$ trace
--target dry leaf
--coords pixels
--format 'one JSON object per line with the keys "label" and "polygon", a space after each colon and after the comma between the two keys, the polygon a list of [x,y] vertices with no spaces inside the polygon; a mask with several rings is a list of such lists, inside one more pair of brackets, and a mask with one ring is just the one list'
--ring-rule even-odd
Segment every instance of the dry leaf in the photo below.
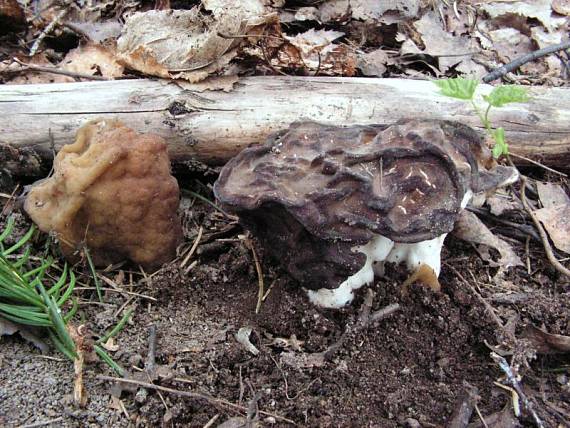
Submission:
{"label": "dry leaf", "polygon": [[65,24],[72,29],[81,33],[88,37],[92,42],[99,43],[108,39],[116,39],[121,33],[122,24],[115,20],[106,20],[108,21],[88,22],[68,22]]}
{"label": "dry leaf", "polygon": [[251,343],[249,337],[252,331],[252,327],[243,327],[238,330],[238,333],[234,336],[238,342],[245,347],[245,349],[254,355],[258,355],[260,351]]}
{"label": "dry leaf", "polygon": [[235,49],[245,39],[221,37],[245,34],[254,26],[263,26],[269,17],[255,14],[266,10],[261,0],[211,0],[204,2],[204,8],[211,10],[210,14],[202,13],[199,6],[186,10],[168,10],[160,11],[154,10],[134,14],[127,19],[117,45],[120,58],[130,67],[144,73],[166,78],[183,79],[193,82],[197,82],[225,68],[237,53]]}
{"label": "dry leaf", "polygon": [[431,11],[425,14],[422,18],[413,24],[416,29],[420,34],[425,47],[423,53],[433,56],[437,56],[439,60],[439,67],[442,72],[446,72],[451,67],[459,63],[456,68],[458,71],[476,76],[481,76],[487,73],[485,68],[473,61],[472,54],[480,49],[474,40],[464,36],[454,36],[444,31],[440,18],[435,12]]}
{"label": "dry leaf", "polygon": [[309,30],[291,37],[284,35],[284,38],[293,46],[297,49],[302,61],[303,65],[310,69],[317,69],[320,63],[323,69],[327,68],[327,56],[339,47],[331,43],[345,34],[344,33],[331,30],[315,30],[312,28]]}
{"label": "dry leaf", "polygon": [[[469,211],[463,210],[458,217],[453,233],[456,237],[475,244],[481,244],[482,246],[478,247],[478,251],[482,258],[492,266],[497,266],[507,268],[517,266],[523,266],[522,262],[508,243],[497,237],[488,229],[486,225],[482,223],[476,215]],[[492,260],[485,246],[494,248],[499,252],[500,256],[497,262]]]}
{"label": "dry leaf", "polygon": [[487,33],[492,42],[492,48],[497,54],[500,60],[504,63],[510,62],[519,57],[529,53],[535,49],[530,38],[514,28],[501,28]]}
{"label": "dry leaf", "polygon": [[516,199],[502,190],[498,190],[490,196],[485,198],[485,202],[489,207],[492,215],[499,216],[506,212],[518,211],[524,209],[519,199]]}
{"label": "dry leaf", "polygon": [[364,21],[369,20],[387,24],[391,24],[416,17],[418,15],[420,4],[420,0],[391,0],[387,1],[367,0],[332,0],[326,2],[319,6],[320,21],[325,22],[344,19],[348,15],[355,19]]}
{"label": "dry leaf", "polygon": [[258,46],[244,50],[249,54],[268,62],[274,68],[292,69],[316,73],[320,75],[336,75],[353,76],[356,72],[356,56],[354,49],[344,44],[333,44],[333,40],[342,37],[345,33],[329,30],[318,30],[310,29],[309,31],[292,36],[283,35],[277,25],[271,27],[273,37],[265,42],[264,49]]}
{"label": "dry leaf", "polygon": [[551,208],[565,205],[570,204],[570,197],[566,193],[564,189],[559,185],[553,183],[549,183],[537,182],[537,190],[539,197],[541,203],[544,208]]}
{"label": "dry leaf", "polygon": [[103,345],[102,343],[103,348],[107,350],[112,352],[116,352],[119,348],[119,345],[115,343],[115,342],[114,338],[110,337]]}
{"label": "dry leaf", "polygon": [[47,344],[42,340],[38,337],[32,333],[24,326],[17,324],[5,319],[0,318],[0,336],[8,335],[12,335],[18,333],[24,339],[35,346],[43,353],[48,352],[49,348]]}
{"label": "dry leaf", "polygon": [[496,18],[507,14],[520,15],[529,18],[536,18],[543,24],[548,31],[552,31],[566,23],[566,18],[556,17],[552,15],[552,8],[551,6],[552,0],[527,0],[523,1],[493,2],[489,3],[485,2],[480,5],[481,10],[485,11],[492,18]]}
{"label": "dry leaf", "polygon": [[555,334],[551,334],[531,325],[524,330],[521,337],[530,341],[538,353],[547,354],[565,353],[570,352],[570,336]]}
{"label": "dry leaf", "polygon": [[570,0],[553,0],[551,5],[553,10],[559,14],[563,15],[570,16]]}
{"label": "dry leaf", "polygon": [[368,76],[382,76],[386,71],[386,65],[391,61],[386,51],[378,49],[368,53],[361,53],[357,55],[357,66],[361,71],[363,75]]}
{"label": "dry leaf", "polygon": [[[560,44],[564,38],[567,39],[566,32],[567,31],[561,30],[554,32],[548,32],[541,27],[531,27],[531,38],[535,41],[537,46],[541,49],[553,45]],[[545,63],[552,74],[557,75],[561,73],[563,65],[560,59],[555,55],[549,55],[541,59]]]}
{"label": "dry leaf", "polygon": [[176,84],[182,88],[191,91],[195,92],[216,91],[231,92],[236,84],[239,80],[239,77],[236,75],[231,75],[227,76],[215,76],[209,77],[201,82],[195,83],[191,83],[184,81],[177,81]]}
{"label": "dry leaf", "polygon": [[122,76],[125,68],[115,59],[115,55],[109,49],[99,45],[91,44],[85,46],[81,46],[69,52],[59,65],[62,69],[83,74],[92,75],[98,75],[109,78],[117,78]]}
{"label": "dry leaf", "polygon": [[534,212],[536,216],[544,226],[556,248],[570,254],[570,204],[565,204],[565,205],[539,209]]}

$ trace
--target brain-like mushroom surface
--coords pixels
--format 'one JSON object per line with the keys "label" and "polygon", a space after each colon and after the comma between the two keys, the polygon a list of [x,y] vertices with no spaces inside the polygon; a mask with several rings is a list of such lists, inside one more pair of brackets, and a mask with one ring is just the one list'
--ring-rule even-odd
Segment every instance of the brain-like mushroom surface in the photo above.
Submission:
{"label": "brain-like mushroom surface", "polygon": [[310,299],[323,306],[340,307],[352,299],[352,290],[374,280],[374,262],[405,262],[411,270],[422,264],[430,265],[437,276],[440,269],[440,251],[446,234],[452,230],[457,216],[473,194],[516,179],[516,170],[494,165],[490,152],[471,128],[454,122],[410,120],[390,126],[354,126],[345,128],[309,122],[292,124],[289,129],[274,136],[264,145],[244,150],[224,167],[214,187],[215,195],[225,207],[237,214],[244,225],[254,233],[271,256],[279,260],[289,273],[309,290]]}
{"label": "brain-like mushroom surface", "polygon": [[149,269],[155,269],[175,256],[176,247],[182,236],[180,222],[177,215],[179,200],[179,189],[176,180],[170,173],[170,164],[165,141],[160,136],[139,134],[115,120],[98,120],[87,124],[78,130],[75,143],[63,146],[54,161],[54,171],[52,176],[33,185],[24,203],[25,210],[42,231],[55,232],[65,255],[71,259],[77,257],[77,251],[85,244],[89,250],[96,265],[103,265],[129,259]]}

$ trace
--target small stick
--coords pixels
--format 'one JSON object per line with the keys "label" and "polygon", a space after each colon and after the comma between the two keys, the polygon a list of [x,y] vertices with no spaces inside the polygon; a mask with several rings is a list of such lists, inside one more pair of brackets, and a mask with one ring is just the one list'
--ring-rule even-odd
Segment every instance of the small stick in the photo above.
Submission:
{"label": "small stick", "polygon": [[200,242],[203,232],[203,228],[201,225],[198,231],[197,236],[190,250],[184,259],[180,266],[182,269],[186,265],[196,250]]}
{"label": "small stick", "polygon": [[149,347],[148,352],[147,359],[145,363],[145,370],[149,373],[151,373],[155,370],[156,354],[157,332],[155,324],[151,324],[149,328]]}
{"label": "small stick", "polygon": [[[225,406],[233,410],[245,413],[247,414],[247,408],[233,403],[226,400],[213,397],[206,394],[188,391],[182,391],[171,388],[156,385],[152,383],[144,382],[133,379],[127,379],[101,375],[98,375],[97,379],[106,381],[124,383],[137,385],[146,388],[173,394],[184,397],[204,400],[216,406]],[[282,421],[294,425],[298,425],[292,420],[273,413],[262,411],[260,409],[259,413],[266,416],[270,416]]]}
{"label": "small stick", "polygon": [[464,428],[468,425],[475,407],[480,399],[479,392],[477,388],[465,382],[463,386],[463,393],[460,400],[451,417],[450,420],[446,426],[449,428]]}
{"label": "small stick", "polygon": [[456,276],[460,278],[462,282],[468,286],[478,299],[483,305],[493,320],[501,329],[501,330],[505,331],[504,325],[499,317],[495,314],[494,309],[475,289],[472,284],[467,281],[460,272],[448,263],[444,262],[444,265],[449,268],[454,272]]}
{"label": "small stick", "polygon": [[41,43],[45,38],[55,27],[62,18],[72,9],[68,7],[67,3],[63,8],[44,29],[35,41],[31,49],[30,48],[29,56],[32,57],[35,55]]}
{"label": "small stick", "polygon": [[217,414],[211,418],[203,427],[204,428],[209,428],[213,426],[213,425],[220,416],[221,415]]}
{"label": "small stick", "polygon": [[524,393],[515,373],[514,373],[512,368],[506,360],[506,359],[493,352],[491,354],[491,358],[496,362],[506,375],[509,382],[513,387],[517,393],[521,398],[525,406],[531,414],[537,426],[541,428],[544,427],[543,423],[537,414],[534,409],[533,403],[528,399]]}
{"label": "small stick", "polygon": [[521,159],[533,164],[546,170],[559,175],[566,178],[568,177],[568,175],[562,172],[558,171],[538,162],[524,156],[509,152],[509,156],[510,156]]}
{"label": "small stick", "polygon": [[59,417],[57,418],[40,422],[32,423],[33,424],[21,425],[16,428],[33,428],[42,427],[48,425],[52,425],[63,421],[64,417]]}
{"label": "small stick", "polygon": [[[101,290],[107,292],[122,294],[126,294],[126,295],[138,297],[156,302],[157,300],[156,298],[146,295],[134,292],[118,289],[102,287]],[[95,287],[75,287],[74,290],[95,290]],[[102,277],[105,281],[105,277],[101,276],[101,279]]]}
{"label": "small stick", "polygon": [[488,425],[485,420],[479,409],[478,404],[475,404],[475,410],[484,428],[489,428]]}
{"label": "small stick", "polygon": [[525,209],[533,221],[538,231],[540,236],[548,259],[553,266],[557,270],[561,273],[565,275],[570,277],[570,270],[565,267],[558,261],[554,255],[552,248],[548,240],[548,237],[542,225],[536,216],[534,212],[528,204],[525,193],[526,181],[526,177],[522,176],[521,181],[521,201]]}
{"label": "small stick", "polygon": [[511,62],[496,69],[484,76],[482,80],[484,83],[488,83],[498,79],[515,70],[526,63],[530,62],[547,55],[563,50],[570,49],[570,42],[566,42],[555,45],[549,46],[545,48],[537,50],[528,54],[518,58]]}
{"label": "small stick", "polygon": [[253,256],[257,274],[258,278],[258,298],[255,313],[258,314],[261,308],[262,303],[264,299],[264,283],[263,274],[260,262],[256,252],[253,244],[249,238],[246,238],[246,245],[251,249]]}
{"label": "small stick", "polygon": [[370,313],[375,294],[371,289],[368,289],[365,299],[360,309],[359,315],[357,323],[352,329],[350,325],[347,326],[339,339],[325,350],[322,354],[325,360],[330,360],[336,352],[341,349],[349,335],[352,332],[356,333],[364,330],[374,323],[388,317],[401,309],[400,304],[392,304],[372,313]]}
{"label": "small stick", "polygon": [[70,71],[54,67],[41,66],[33,64],[26,63],[19,60],[15,58],[13,58],[14,61],[23,66],[23,67],[18,69],[12,70],[3,70],[2,73],[7,74],[12,74],[19,73],[27,71],[33,71],[67,76],[75,78],[103,81],[112,80],[103,76],[92,75]]}

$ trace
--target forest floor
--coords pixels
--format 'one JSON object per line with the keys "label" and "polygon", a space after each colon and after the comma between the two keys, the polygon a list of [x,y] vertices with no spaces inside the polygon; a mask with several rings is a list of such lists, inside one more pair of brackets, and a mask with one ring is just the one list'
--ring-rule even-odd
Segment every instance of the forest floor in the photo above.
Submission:
{"label": "forest floor", "polygon": [[[540,242],[514,245],[520,257],[529,259],[531,274],[522,266],[502,275],[483,261],[471,245],[449,236],[444,247],[440,294],[418,284],[405,293],[401,289],[406,274],[395,270],[360,294],[351,306],[342,310],[321,310],[310,304],[303,290],[258,249],[267,296],[256,315],[258,277],[252,252],[242,238],[242,228],[209,205],[197,200],[182,213],[188,242],[193,242],[201,226],[203,233],[192,270],[181,266],[182,257],[150,276],[126,269],[105,273],[124,292],[105,291],[103,304],[98,302],[94,290],[79,291],[81,318],[92,331],[103,331],[116,323],[127,308],[134,308],[133,316],[111,347],[110,355],[138,382],[153,382],[174,391],[155,391],[136,385],[113,386],[100,375],[115,375],[103,362],[86,366],[84,377],[88,400],[84,409],[73,406],[74,364],[53,353],[45,356],[17,335],[0,337],[0,425],[9,426],[41,424],[59,426],[215,426],[229,419],[229,426],[240,426],[246,423],[263,425],[417,427],[447,426],[476,387],[478,411],[492,427],[518,426],[513,413],[513,393],[498,385],[506,376],[490,355],[493,350],[517,364],[524,392],[545,426],[567,426],[570,413],[568,359],[557,355],[537,355],[525,332],[528,326],[544,327],[549,333],[570,334],[570,283],[545,262]],[[259,352],[255,355],[235,338],[242,327],[251,327],[250,342]],[[365,315],[396,303],[399,309],[374,323]],[[176,391],[192,391],[208,395],[206,399],[181,397]],[[532,416],[521,402],[524,423],[532,426]],[[17,213],[21,235],[31,224]],[[157,329],[153,347],[149,346],[150,331]],[[483,426],[476,415],[472,426]],[[88,274],[79,282],[90,282]]]}

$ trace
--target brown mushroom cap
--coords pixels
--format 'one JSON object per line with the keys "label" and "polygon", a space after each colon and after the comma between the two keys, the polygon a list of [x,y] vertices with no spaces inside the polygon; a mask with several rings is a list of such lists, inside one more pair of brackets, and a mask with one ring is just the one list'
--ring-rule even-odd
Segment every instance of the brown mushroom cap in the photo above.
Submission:
{"label": "brown mushroom cap", "polygon": [[496,185],[494,172],[486,169],[494,163],[489,151],[471,128],[454,122],[411,120],[388,126],[354,126],[345,128],[312,123],[295,123],[287,130],[275,135],[264,145],[246,149],[226,164],[214,186],[215,195],[226,208],[238,214],[241,222],[259,238],[263,246],[299,281],[307,288],[334,288],[360,268],[365,260],[364,254],[353,250],[355,246],[369,241],[377,234],[401,243],[414,243],[431,239],[451,231],[465,195],[469,191],[477,192]]}
{"label": "brown mushroom cap", "polygon": [[280,205],[311,233],[323,239],[362,243],[369,241],[374,233],[398,242],[417,242],[429,239],[451,231],[465,192],[476,185],[477,177],[477,156],[484,151],[481,141],[469,128],[449,122],[410,121],[388,127],[374,126],[359,126],[343,128],[312,123],[297,123],[265,145],[246,149],[225,166],[215,186],[216,197],[227,207],[237,213],[259,209],[265,204]]}

